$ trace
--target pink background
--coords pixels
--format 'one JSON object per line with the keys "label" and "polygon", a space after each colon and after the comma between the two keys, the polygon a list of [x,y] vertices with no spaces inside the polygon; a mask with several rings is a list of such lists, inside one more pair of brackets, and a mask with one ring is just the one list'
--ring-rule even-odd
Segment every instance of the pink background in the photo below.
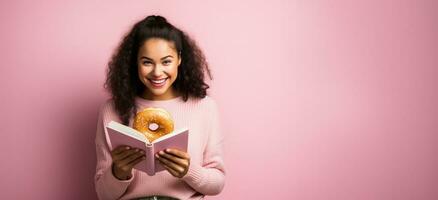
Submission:
{"label": "pink background", "polygon": [[133,23],[150,14],[160,14],[190,34],[204,50],[214,74],[211,94],[219,103],[226,142],[225,157],[227,172],[226,184],[222,194],[207,199],[243,199],[356,200],[367,199],[429,200],[438,199],[438,116],[437,98],[438,84],[437,1],[403,1],[397,0],[351,1],[206,1],[68,1],[0,1],[1,35],[0,39],[1,137],[0,165],[1,199],[96,199],[94,189],[95,155],[94,142],[98,107],[108,96],[102,88],[105,70],[109,57],[123,35]]}

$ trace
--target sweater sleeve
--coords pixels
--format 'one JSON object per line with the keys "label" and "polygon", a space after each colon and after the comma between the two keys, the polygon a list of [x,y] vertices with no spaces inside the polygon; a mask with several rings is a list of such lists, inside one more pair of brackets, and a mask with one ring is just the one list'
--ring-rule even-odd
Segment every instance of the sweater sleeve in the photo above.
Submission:
{"label": "sweater sleeve", "polygon": [[115,177],[112,172],[112,159],[110,151],[108,145],[106,141],[106,131],[104,127],[105,120],[110,114],[108,107],[108,101],[101,106],[98,119],[96,135],[95,139],[97,160],[95,177],[94,178],[95,183],[95,187],[98,198],[102,200],[106,200],[119,199],[125,192],[127,188],[133,179],[134,175],[135,174],[131,173],[131,178],[127,180],[120,180]]}
{"label": "sweater sleeve", "polygon": [[208,129],[208,140],[205,148],[203,154],[203,162],[202,166],[198,164],[192,163],[190,165],[187,173],[182,179],[195,190],[205,195],[215,195],[219,194],[222,190],[224,186],[225,180],[225,171],[223,157],[223,146],[224,138],[222,134],[220,129],[220,125],[218,109],[216,102],[212,100],[210,105],[211,110],[207,111],[207,112],[211,113],[210,124]]}

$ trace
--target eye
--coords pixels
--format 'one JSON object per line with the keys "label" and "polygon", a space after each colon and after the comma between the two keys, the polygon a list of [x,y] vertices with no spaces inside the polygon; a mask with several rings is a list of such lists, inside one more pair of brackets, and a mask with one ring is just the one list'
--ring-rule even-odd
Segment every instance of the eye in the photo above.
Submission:
{"label": "eye", "polygon": [[172,61],[170,60],[166,60],[163,62],[165,65],[169,65]]}
{"label": "eye", "polygon": [[151,65],[153,63],[149,61],[144,61],[143,64],[146,65]]}

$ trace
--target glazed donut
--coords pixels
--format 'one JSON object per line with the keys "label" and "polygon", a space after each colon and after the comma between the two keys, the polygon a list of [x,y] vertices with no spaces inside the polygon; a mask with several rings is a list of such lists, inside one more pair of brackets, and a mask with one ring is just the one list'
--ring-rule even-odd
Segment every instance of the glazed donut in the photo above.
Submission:
{"label": "glazed donut", "polygon": [[161,108],[150,107],[138,112],[135,116],[133,124],[133,128],[144,134],[149,141],[151,142],[155,140],[160,137],[172,132],[174,128],[173,120],[170,114],[165,110]]}

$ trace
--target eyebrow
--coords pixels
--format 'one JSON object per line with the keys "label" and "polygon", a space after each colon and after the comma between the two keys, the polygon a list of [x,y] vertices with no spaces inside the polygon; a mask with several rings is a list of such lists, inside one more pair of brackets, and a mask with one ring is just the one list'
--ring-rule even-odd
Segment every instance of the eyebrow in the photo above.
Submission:
{"label": "eyebrow", "polygon": [[[161,58],[161,60],[165,59],[169,57],[172,57],[173,59],[173,56],[169,55],[166,56]],[[145,58],[143,59],[154,60],[145,56],[143,56],[139,59]]]}

